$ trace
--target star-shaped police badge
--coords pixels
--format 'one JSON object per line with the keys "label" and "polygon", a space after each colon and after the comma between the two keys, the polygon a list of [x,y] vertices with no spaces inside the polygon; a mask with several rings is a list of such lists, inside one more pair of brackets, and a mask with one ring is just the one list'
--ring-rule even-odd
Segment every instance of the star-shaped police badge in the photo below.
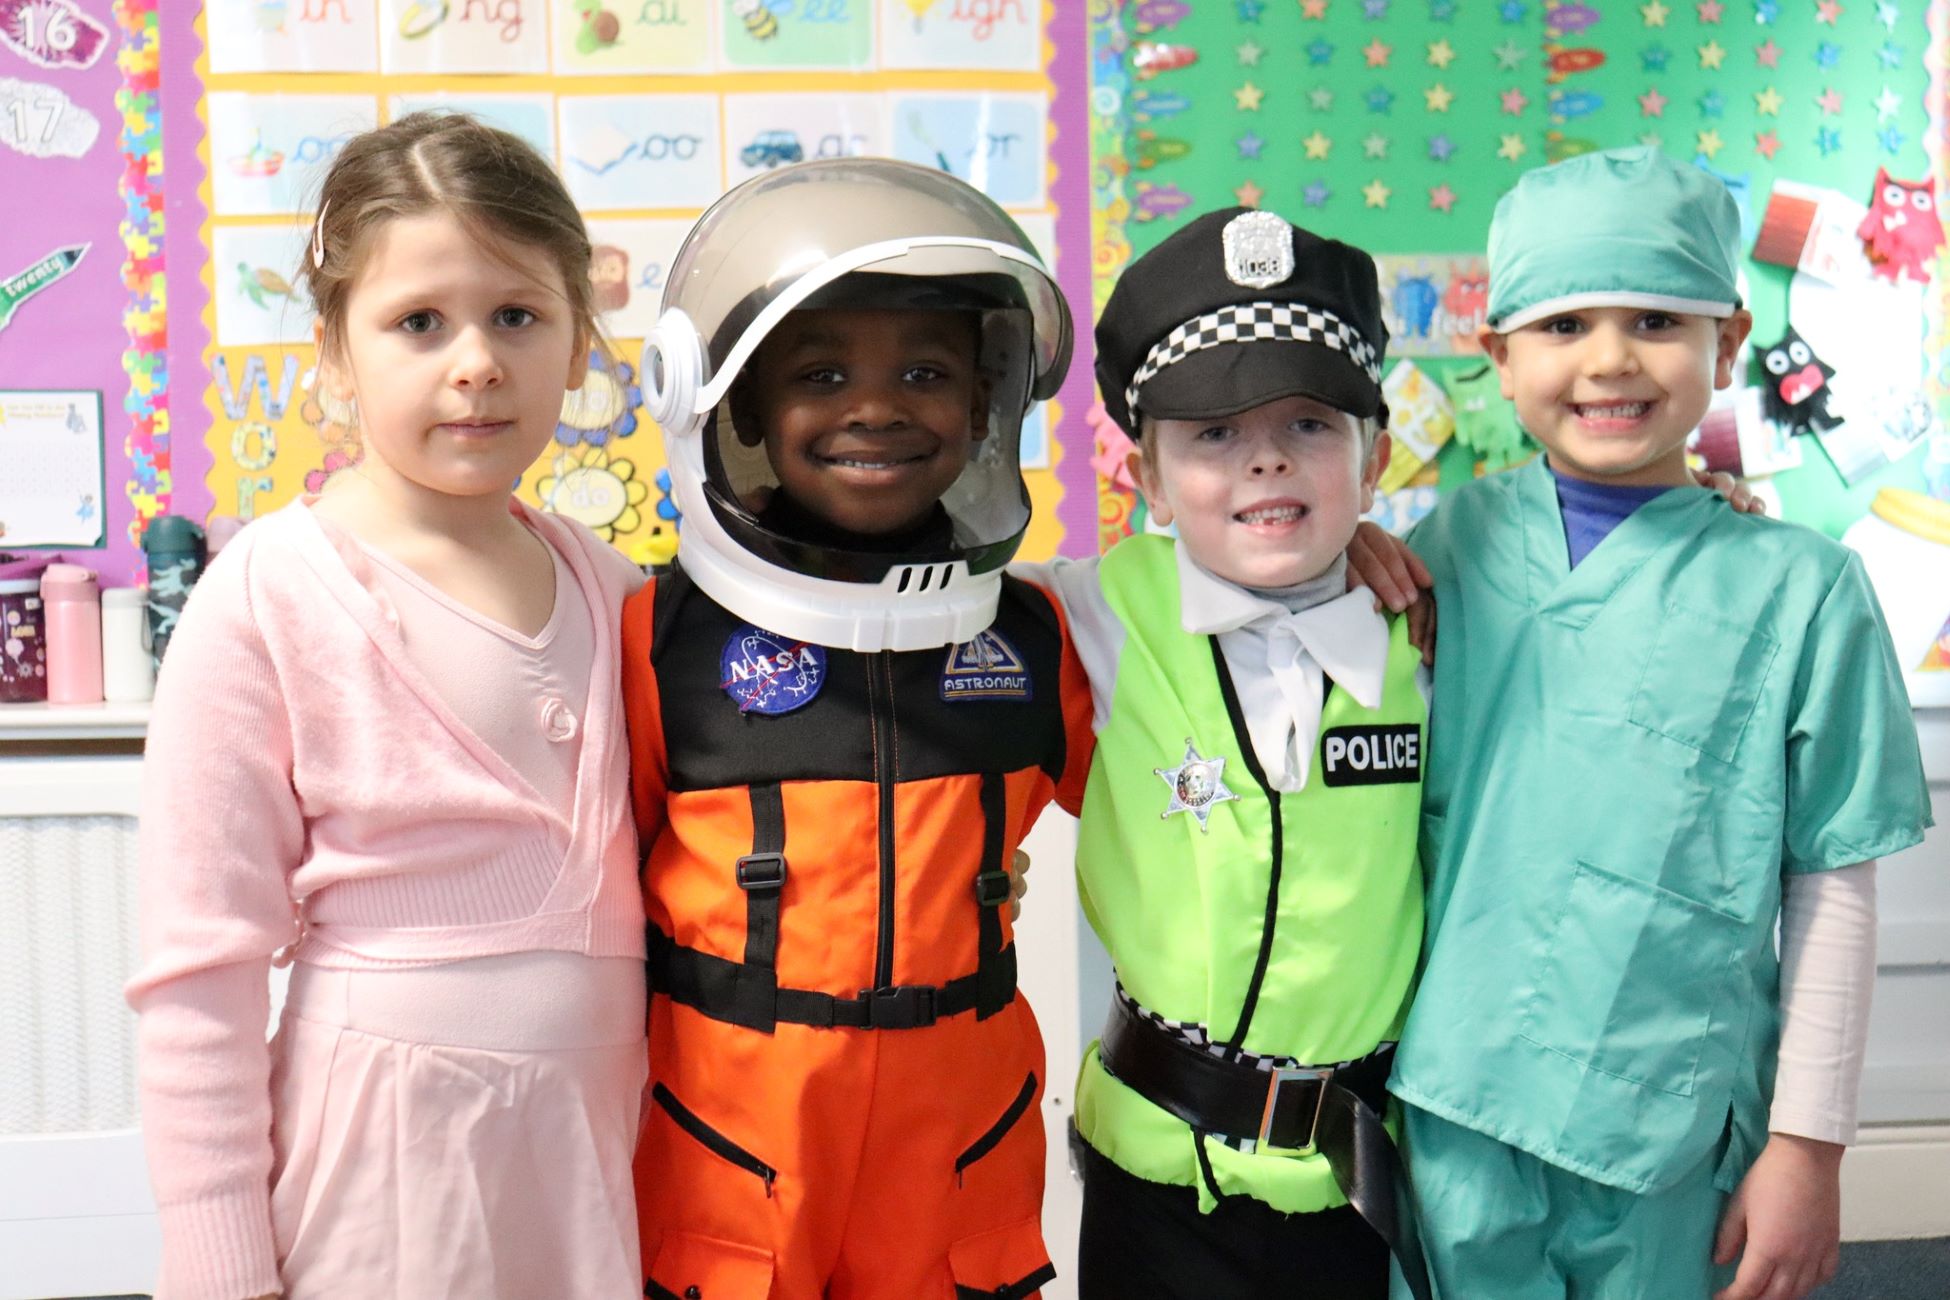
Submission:
{"label": "star-shaped police badge", "polygon": [[1183,761],[1178,767],[1154,769],[1154,773],[1162,779],[1171,791],[1168,807],[1161,815],[1161,819],[1182,812],[1190,812],[1197,820],[1201,831],[1205,832],[1212,807],[1218,803],[1241,797],[1225,787],[1221,773],[1226,760],[1223,755],[1207,760],[1199,755],[1192,740],[1188,737]]}

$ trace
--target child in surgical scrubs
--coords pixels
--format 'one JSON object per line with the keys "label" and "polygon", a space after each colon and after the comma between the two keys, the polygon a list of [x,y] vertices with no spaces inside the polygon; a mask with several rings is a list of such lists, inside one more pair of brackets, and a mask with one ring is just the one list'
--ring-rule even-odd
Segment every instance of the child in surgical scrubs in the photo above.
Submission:
{"label": "child in surgical scrubs", "polygon": [[1838,1262],[1838,1161],[1852,1134],[1874,964],[1874,859],[1917,843],[1931,820],[1910,710],[1879,610],[1857,557],[1814,531],[1735,511],[1688,476],[1684,447],[1716,388],[1728,387],[1751,321],[1736,292],[1738,214],[1724,186],[1700,170],[1640,147],[1587,155],[1527,174],[1498,205],[1491,232],[1487,349],[1542,457],[1522,469],[1476,481],[1450,496],[1409,538],[1434,576],[1440,627],[1421,844],[1429,891],[1422,981],[1400,1043],[1391,1090],[1406,1103],[1406,1145],[1431,1273],[1446,1299],[1799,1297],[1828,1278]]}

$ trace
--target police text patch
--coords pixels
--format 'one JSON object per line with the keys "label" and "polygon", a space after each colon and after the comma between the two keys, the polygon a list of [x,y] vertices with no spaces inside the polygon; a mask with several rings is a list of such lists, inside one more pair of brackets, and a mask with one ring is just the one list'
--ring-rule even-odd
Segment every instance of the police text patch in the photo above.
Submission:
{"label": "police text patch", "polygon": [[1421,780],[1421,730],[1416,724],[1335,727],[1324,732],[1321,741],[1321,773],[1328,787],[1415,783]]}

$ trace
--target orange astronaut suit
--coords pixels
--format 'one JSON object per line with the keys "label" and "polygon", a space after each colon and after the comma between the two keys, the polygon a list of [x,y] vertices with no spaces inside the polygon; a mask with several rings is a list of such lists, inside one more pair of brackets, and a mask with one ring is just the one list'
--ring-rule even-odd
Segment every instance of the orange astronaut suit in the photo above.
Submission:
{"label": "orange astronaut suit", "polygon": [[915,1300],[1032,1296],[1053,1274],[1039,1228],[1045,1149],[1038,1104],[1046,1072],[1039,1030],[1016,984],[1006,864],[1041,809],[1053,798],[1074,812],[1082,798],[1092,743],[1090,692],[1054,604],[1036,587],[1005,578],[995,623],[963,646],[865,654],[796,642],[745,622],[700,592],[680,570],[638,593],[623,614],[623,667],[650,931],[652,1092],[636,1166],[648,1296],[706,1300]]}

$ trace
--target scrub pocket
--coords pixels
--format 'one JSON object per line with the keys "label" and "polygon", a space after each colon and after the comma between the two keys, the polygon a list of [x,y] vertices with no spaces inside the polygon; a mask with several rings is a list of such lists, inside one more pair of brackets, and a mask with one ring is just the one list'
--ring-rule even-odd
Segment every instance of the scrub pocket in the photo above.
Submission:
{"label": "scrub pocket", "polygon": [[1686,606],[1668,606],[1654,632],[1627,715],[1630,723],[1729,764],[1733,761],[1780,645],[1772,635],[1756,626],[1742,626]]}
{"label": "scrub pocket", "polygon": [[1737,982],[1745,923],[1659,886],[1578,862],[1547,940],[1532,962],[1530,993],[1519,1032],[1526,1040],[1600,1072],[1683,1098],[1692,1096],[1703,1051],[1717,1024],[1724,1024]]}

